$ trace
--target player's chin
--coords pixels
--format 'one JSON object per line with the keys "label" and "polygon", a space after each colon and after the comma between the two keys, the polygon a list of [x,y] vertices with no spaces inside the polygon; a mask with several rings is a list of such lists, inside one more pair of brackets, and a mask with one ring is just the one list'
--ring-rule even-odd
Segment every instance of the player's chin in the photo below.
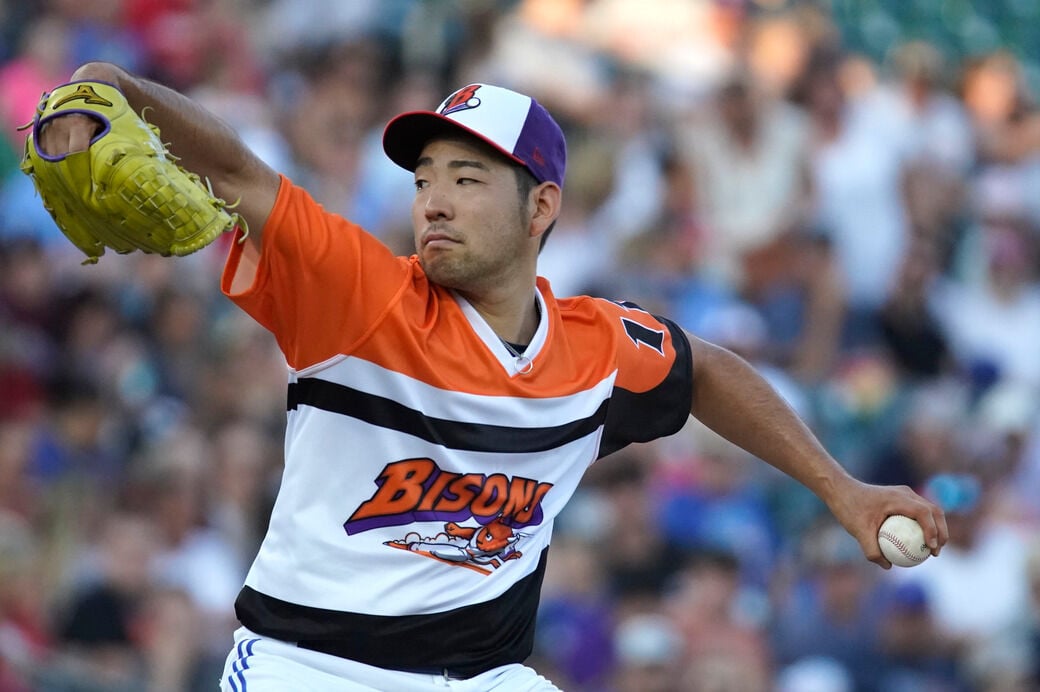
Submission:
{"label": "player's chin", "polygon": [[420,263],[429,280],[441,286],[448,288],[462,288],[467,284],[466,273],[458,259],[450,256],[451,252],[441,251],[425,252],[419,255]]}
{"label": "player's chin", "polygon": [[427,272],[436,271],[438,267],[443,267],[457,262],[456,254],[453,248],[436,244],[428,244],[422,247],[418,254],[423,267]]}

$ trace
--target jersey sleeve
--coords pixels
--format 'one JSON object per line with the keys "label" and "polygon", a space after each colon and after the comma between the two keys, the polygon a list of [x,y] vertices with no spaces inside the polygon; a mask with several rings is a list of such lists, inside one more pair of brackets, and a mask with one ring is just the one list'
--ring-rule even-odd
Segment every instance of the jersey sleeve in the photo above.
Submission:
{"label": "jersey sleeve", "polygon": [[222,276],[222,291],[259,323],[273,333],[290,366],[298,370],[323,362],[336,355],[348,353],[351,346],[359,340],[384,311],[412,274],[408,259],[396,257],[380,241],[349,221],[328,212],[305,191],[283,176],[276,203],[264,227],[259,255],[251,285],[236,293],[232,288],[237,272],[249,270],[242,268],[243,245],[233,242]]}
{"label": "jersey sleeve", "polygon": [[646,442],[678,432],[689,419],[693,389],[692,355],[690,344],[683,330],[671,320],[646,312],[634,304],[602,301],[609,322],[615,330],[617,376],[612,393],[599,454],[601,458],[634,442]]}

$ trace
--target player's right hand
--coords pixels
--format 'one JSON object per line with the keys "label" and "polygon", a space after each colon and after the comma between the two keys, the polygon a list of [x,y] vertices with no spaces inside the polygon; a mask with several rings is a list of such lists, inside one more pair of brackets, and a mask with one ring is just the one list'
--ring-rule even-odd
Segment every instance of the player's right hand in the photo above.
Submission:
{"label": "player's right hand", "polygon": [[906,486],[883,486],[869,484],[853,479],[830,507],[836,518],[860,544],[867,559],[886,569],[892,565],[882,554],[878,540],[878,528],[888,516],[898,514],[912,518],[921,526],[932,555],[937,556],[949,537],[945,516],[941,508]]}

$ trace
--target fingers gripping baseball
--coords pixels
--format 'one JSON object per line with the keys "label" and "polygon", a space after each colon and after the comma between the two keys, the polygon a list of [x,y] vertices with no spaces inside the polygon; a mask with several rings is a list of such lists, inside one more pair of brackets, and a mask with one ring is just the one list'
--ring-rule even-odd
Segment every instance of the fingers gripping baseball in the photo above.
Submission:
{"label": "fingers gripping baseball", "polygon": [[889,517],[902,515],[914,520],[921,528],[925,544],[928,548],[931,555],[937,556],[948,539],[948,531],[944,514],[941,508],[916,493],[906,486],[901,486],[894,489],[899,493],[899,505],[886,510],[886,515],[882,521]]}
{"label": "fingers gripping baseball", "polygon": [[835,516],[858,541],[867,559],[887,569],[892,566],[892,561],[883,553],[879,536],[882,524],[891,516],[899,515],[910,518],[920,526],[924,544],[932,556],[937,556],[948,538],[945,516],[939,507],[906,486],[878,486],[857,482],[857,487],[845,496],[843,505],[834,508]]}
{"label": "fingers gripping baseball", "polygon": [[878,533],[878,538],[881,551],[884,556],[891,564],[903,567],[909,567],[917,565],[925,561],[931,554],[926,542],[922,528],[918,522],[908,517],[901,515],[891,515],[883,522]]}

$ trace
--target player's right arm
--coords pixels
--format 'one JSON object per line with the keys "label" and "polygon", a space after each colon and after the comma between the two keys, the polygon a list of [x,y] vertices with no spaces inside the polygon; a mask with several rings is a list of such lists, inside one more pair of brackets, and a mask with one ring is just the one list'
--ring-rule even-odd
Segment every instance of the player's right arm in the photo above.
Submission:
{"label": "player's right arm", "polygon": [[690,413],[715,432],[802,483],[819,497],[848,532],[858,540],[868,559],[887,568],[891,565],[881,552],[878,540],[878,528],[888,516],[899,514],[911,517],[921,525],[933,554],[937,555],[949,536],[943,509],[904,486],[881,486],[865,483],[851,476],[824,448],[817,438],[765,379],[744,360],[732,352],[686,333],[691,347],[694,381]]}
{"label": "player's right arm", "polygon": [[[248,225],[247,254],[259,254],[262,229],[274,205],[280,185],[279,175],[251,151],[228,124],[186,96],[152,81],[133,75],[113,64],[101,62],[89,62],[74,71],[70,81],[88,80],[108,82],[121,89],[133,109],[160,129],[162,138],[183,167],[208,180],[215,194],[232,204]],[[86,116],[72,114],[53,119],[39,136],[38,147],[51,156],[87,149],[98,125]]]}

